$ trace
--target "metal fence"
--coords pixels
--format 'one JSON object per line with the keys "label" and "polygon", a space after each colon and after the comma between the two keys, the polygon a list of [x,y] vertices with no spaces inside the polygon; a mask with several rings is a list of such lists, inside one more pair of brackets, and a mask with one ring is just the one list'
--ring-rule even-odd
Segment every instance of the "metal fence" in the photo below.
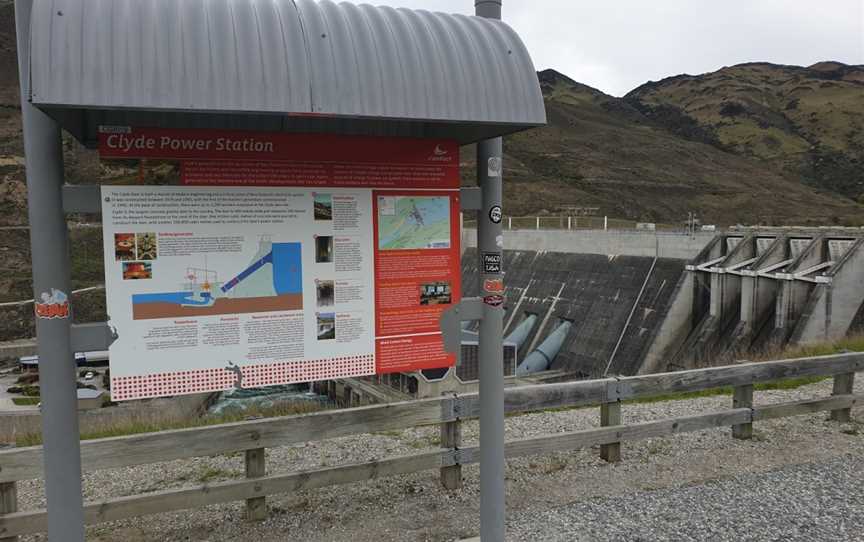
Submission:
{"label": "metal fence", "polygon": [[[245,452],[246,478],[156,491],[85,503],[85,522],[92,524],[234,501],[246,500],[249,520],[266,518],[266,496],[436,469],[445,488],[456,489],[462,485],[461,466],[480,462],[478,446],[461,446],[462,421],[479,416],[479,396],[475,393],[461,395],[203,427],[85,441],[81,442],[82,470],[91,471],[233,452]],[[601,427],[508,441],[505,446],[506,457],[553,453],[600,445],[600,455],[607,461],[620,461],[623,442],[728,426],[734,438],[751,438],[753,422],[830,410],[833,421],[849,421],[851,408],[864,399],[864,394],[853,394],[854,373],[864,370],[864,353],[850,353],[628,377],[613,378],[508,388],[505,395],[505,409],[511,413],[580,406],[600,406]],[[265,474],[265,448],[434,424],[440,425],[441,449],[362,463],[289,473]],[[17,481],[42,477],[42,446],[0,450],[0,538],[6,540],[47,529],[46,509],[17,511]],[[633,424],[620,423],[623,401],[718,388],[733,387],[731,409]],[[753,384],[794,378],[834,376],[833,394],[825,398],[764,405],[753,404]]]}

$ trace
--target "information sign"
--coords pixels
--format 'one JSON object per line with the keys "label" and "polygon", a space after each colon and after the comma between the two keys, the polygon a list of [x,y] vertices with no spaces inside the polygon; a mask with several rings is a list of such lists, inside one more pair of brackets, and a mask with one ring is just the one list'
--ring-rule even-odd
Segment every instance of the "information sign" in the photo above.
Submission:
{"label": "information sign", "polygon": [[424,369],[451,366],[455,356],[444,351],[438,322],[441,311],[460,299],[458,146],[452,141],[227,131],[146,129],[106,127],[100,128],[99,153],[123,185],[102,186],[107,310],[119,336],[110,348],[112,399],[121,400]]}

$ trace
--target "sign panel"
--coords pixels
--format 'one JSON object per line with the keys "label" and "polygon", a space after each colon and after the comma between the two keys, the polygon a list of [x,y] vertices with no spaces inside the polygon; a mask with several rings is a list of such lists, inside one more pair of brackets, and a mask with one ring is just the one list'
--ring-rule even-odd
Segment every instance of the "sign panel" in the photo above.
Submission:
{"label": "sign panel", "polygon": [[110,128],[100,130],[100,154],[103,159],[124,159],[114,163],[124,185],[102,187],[107,310],[120,337],[110,346],[112,399],[121,400],[433,368],[452,366],[456,357],[445,352],[438,324],[441,311],[460,299],[458,146],[452,141],[219,131]]}

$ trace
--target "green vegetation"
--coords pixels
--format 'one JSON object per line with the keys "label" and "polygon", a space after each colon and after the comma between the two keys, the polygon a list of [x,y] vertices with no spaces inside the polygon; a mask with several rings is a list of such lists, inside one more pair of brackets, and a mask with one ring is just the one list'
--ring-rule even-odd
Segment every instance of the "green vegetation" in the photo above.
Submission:
{"label": "green vegetation", "polygon": [[231,471],[223,469],[211,467],[206,467],[201,469],[201,472],[196,475],[195,480],[200,483],[206,483],[217,480],[235,478],[241,474],[237,471]]}
{"label": "green vegetation", "polygon": [[[183,418],[169,408],[143,412],[130,419],[123,420],[111,425],[107,425],[95,431],[85,431],[81,433],[81,440],[97,439],[171,430],[184,429],[238,422],[260,418],[269,418],[311,413],[322,410],[322,405],[310,402],[286,402],[267,407],[248,409],[242,412],[235,411],[227,412],[217,416],[210,415],[192,418]],[[30,433],[15,436],[16,446],[29,446],[40,445],[42,441],[40,433]]]}
{"label": "green vegetation", "polygon": [[[790,347],[783,349],[767,350],[751,357],[753,361],[765,361],[830,355],[845,352],[864,352],[864,334],[852,336],[835,341]],[[625,402],[634,403],[646,403],[700,398],[721,395],[732,395],[733,387],[721,387],[692,392],[672,394],[666,394]],[[790,390],[825,380],[831,377],[799,377],[770,382],[756,383],[753,389],[757,391],[776,390]]]}
{"label": "green vegetation", "polygon": [[[864,174],[859,166],[864,154],[864,134],[861,129],[864,112],[861,83],[864,67],[837,63],[812,65],[808,68],[761,63],[752,63],[733,66],[698,76],[681,76],[643,85],[627,94],[626,100],[640,108],[675,107],[711,137],[702,141],[718,140],[722,148],[741,155],[755,157],[786,177],[822,188],[854,200],[864,196]],[[686,120],[654,116],[655,120],[675,132],[677,125],[688,124]]]}
{"label": "green vegetation", "polygon": [[13,397],[12,400],[15,405],[22,406],[33,406],[37,405],[41,402],[39,397]]}
{"label": "green vegetation", "polygon": [[[574,81],[551,69],[538,73],[547,109],[548,126],[505,137],[505,162],[509,171],[504,185],[507,215],[558,214],[562,205],[575,205],[598,208],[597,214],[648,222],[681,224],[687,211],[694,211],[704,223],[728,224],[817,225],[850,224],[862,221],[862,207],[846,197],[823,189],[824,184],[811,178],[832,176],[845,162],[820,163],[820,169],[808,178],[795,157],[809,153],[813,141],[798,136],[786,115],[810,115],[805,96],[800,97],[797,110],[784,111],[792,98],[781,97],[770,107],[760,105],[760,101],[737,96],[733,82],[701,84],[716,73],[694,78],[675,78],[638,89],[624,98],[615,98]],[[472,149],[462,150],[464,183],[473,184]],[[736,116],[721,116],[725,95],[740,107],[731,107]],[[782,70],[765,83],[766,93],[784,80]],[[701,100],[713,99],[709,116],[699,116]],[[675,94],[676,83],[691,90]],[[750,77],[738,72],[729,79]],[[830,91],[816,88],[816,95]],[[697,92],[710,87],[703,97]],[[820,111],[832,106],[817,106]]]}

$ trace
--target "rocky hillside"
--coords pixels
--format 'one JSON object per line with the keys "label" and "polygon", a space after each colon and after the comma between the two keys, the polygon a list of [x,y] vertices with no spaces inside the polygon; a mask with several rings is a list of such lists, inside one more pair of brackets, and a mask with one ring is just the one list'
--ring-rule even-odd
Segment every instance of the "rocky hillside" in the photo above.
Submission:
{"label": "rocky hillside", "polygon": [[699,76],[681,75],[642,85],[626,95],[626,101],[654,120],[681,136],[710,143],[741,156],[753,157],[773,166],[775,170],[809,185],[826,189],[864,203],[864,66],[851,66],[835,62],[822,62],[808,67],[788,66],[760,63],[741,64]]}
{"label": "rocky hillside", "polygon": [[711,129],[673,106],[646,106],[631,95],[626,99],[615,98],[574,81],[551,69],[539,73],[547,108],[549,126],[505,138],[509,183],[506,187],[508,209],[518,212],[554,211],[560,204],[599,207],[602,214],[658,222],[681,222],[689,211],[695,211],[704,221],[722,224],[858,224],[863,208],[847,197],[819,186],[808,184],[801,176],[782,171],[760,156],[746,155],[726,147]]}

